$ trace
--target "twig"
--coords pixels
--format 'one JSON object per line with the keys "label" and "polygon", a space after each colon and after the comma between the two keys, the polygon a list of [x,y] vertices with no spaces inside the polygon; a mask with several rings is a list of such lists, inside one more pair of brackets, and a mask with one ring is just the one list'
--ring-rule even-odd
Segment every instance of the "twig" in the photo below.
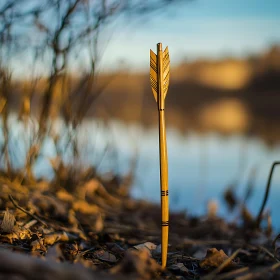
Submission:
{"label": "twig", "polygon": [[280,268],[280,262],[279,262],[269,267],[267,267],[263,269],[258,272],[253,272],[246,274],[246,275],[235,278],[235,280],[242,280],[259,279],[264,279],[263,276],[264,276],[263,273],[268,273],[269,271],[272,272]]}
{"label": "twig", "polygon": [[204,240],[190,239],[186,239],[188,240],[183,240],[183,244],[186,245],[227,245],[231,244],[232,245],[239,246],[244,244],[244,241],[240,239],[234,240]]}
{"label": "twig", "polygon": [[276,263],[269,268],[272,270],[272,271],[278,269],[280,266],[280,262]]}
{"label": "twig", "polygon": [[216,276],[216,280],[230,279],[235,277],[240,274],[248,271],[249,269],[249,267],[243,267],[239,269],[238,269],[228,272],[222,274],[217,277]]}
{"label": "twig", "polygon": [[280,262],[278,258],[267,249],[266,248],[262,246],[258,246],[260,249],[273,259],[278,263]]}
{"label": "twig", "polygon": [[267,183],[265,194],[262,205],[260,209],[259,213],[256,220],[256,227],[259,228],[261,221],[263,212],[267,201],[270,189],[271,182],[273,173],[275,166],[280,164],[280,162],[274,162],[271,168],[269,176]]}
{"label": "twig", "polygon": [[35,215],[30,212],[31,211],[26,210],[17,204],[17,202],[13,199],[12,195],[9,195],[9,198],[15,207],[28,215],[34,219],[38,221],[42,224],[47,227],[48,226],[45,222]]}
{"label": "twig", "polygon": [[238,255],[241,250],[240,248],[238,249],[228,258],[218,267],[213,271],[209,274],[202,278],[204,280],[209,280],[216,279],[216,275],[221,271],[228,265],[229,265],[232,260]]}

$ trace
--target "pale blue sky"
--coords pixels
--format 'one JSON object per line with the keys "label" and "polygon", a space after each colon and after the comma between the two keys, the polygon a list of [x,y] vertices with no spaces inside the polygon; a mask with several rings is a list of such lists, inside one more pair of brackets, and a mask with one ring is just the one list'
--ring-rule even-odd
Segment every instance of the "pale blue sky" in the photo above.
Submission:
{"label": "pale blue sky", "polygon": [[244,56],[248,54],[257,53],[262,51],[274,43],[280,43],[280,0],[194,0],[191,2],[186,2],[170,9],[159,15],[146,19],[130,20],[124,24],[120,23],[110,30],[104,37],[102,48],[107,44],[101,63],[101,68],[105,69],[110,68],[115,68],[118,62],[125,59],[126,63],[132,67],[138,69],[145,69],[149,63],[149,48],[155,49],[158,42],[162,42],[164,46],[168,44],[171,58],[171,63],[177,63],[182,59],[193,60],[202,57],[219,57],[231,55],[234,56]]}
{"label": "pale blue sky", "polygon": [[[98,70],[103,71],[119,68],[121,61],[132,70],[148,71],[149,65],[149,49],[156,51],[156,44],[161,41],[164,47],[168,44],[172,66],[184,60],[193,60],[201,58],[218,58],[228,56],[243,57],[247,55],[261,53],[275,43],[280,44],[280,0],[181,0],[180,4],[172,6],[158,13],[148,16],[122,18],[109,25],[106,29],[102,30],[99,51],[101,59]],[[23,53],[14,54],[10,59],[10,63],[16,76],[23,77],[31,74],[33,51],[27,51]],[[71,61],[71,66],[74,71],[82,69],[89,61],[86,50],[78,49],[79,59]],[[35,73],[44,74],[50,70],[51,59],[47,57],[36,65]]]}

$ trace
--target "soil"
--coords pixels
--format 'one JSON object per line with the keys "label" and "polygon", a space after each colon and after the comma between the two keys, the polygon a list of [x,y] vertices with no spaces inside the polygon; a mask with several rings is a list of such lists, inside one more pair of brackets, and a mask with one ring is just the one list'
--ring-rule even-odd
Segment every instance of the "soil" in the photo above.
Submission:
{"label": "soil", "polygon": [[86,172],[78,176],[79,180],[63,182],[58,180],[50,182],[42,180],[29,180],[8,179],[4,176],[0,176],[0,279],[167,279],[236,279],[240,280],[251,279],[280,279],[280,264],[277,244],[278,238],[268,222],[264,229],[255,227],[254,219],[243,206],[238,224],[228,222],[216,216],[215,205],[210,205],[207,215],[200,217],[193,217],[184,213],[171,213],[168,260],[166,269],[161,268],[161,247],[160,206],[145,201],[135,200],[129,197],[129,178],[120,178],[113,176],[103,178]]}

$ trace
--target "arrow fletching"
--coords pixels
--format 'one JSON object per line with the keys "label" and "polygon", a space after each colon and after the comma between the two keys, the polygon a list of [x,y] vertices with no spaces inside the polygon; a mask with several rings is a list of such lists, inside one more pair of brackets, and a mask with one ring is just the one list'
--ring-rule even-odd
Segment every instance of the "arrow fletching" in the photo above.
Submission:
{"label": "arrow fletching", "polygon": [[169,84],[170,68],[170,63],[168,47],[166,47],[163,53],[163,94],[165,99],[167,93]]}
{"label": "arrow fletching", "polygon": [[151,49],[150,51],[150,80],[153,94],[156,101],[157,102],[158,85],[157,78],[157,71],[158,73],[157,64],[157,56]]}
{"label": "arrow fletching", "polygon": [[[170,73],[170,63],[168,47],[166,47],[161,57],[162,57],[162,63],[159,63],[158,58],[159,60],[159,56],[155,54],[151,49],[150,52],[150,79],[152,91],[156,102],[158,102],[159,86],[159,79],[161,79],[161,83],[163,86],[163,90],[162,94],[165,99],[168,90]],[[159,64],[162,65],[162,71],[159,71]],[[160,76],[159,72],[163,74]]]}

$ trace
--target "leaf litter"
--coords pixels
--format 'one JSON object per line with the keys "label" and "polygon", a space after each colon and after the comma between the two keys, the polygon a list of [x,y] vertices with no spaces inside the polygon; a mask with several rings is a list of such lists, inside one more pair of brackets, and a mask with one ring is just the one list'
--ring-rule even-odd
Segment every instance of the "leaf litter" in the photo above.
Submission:
{"label": "leaf litter", "polygon": [[107,178],[85,176],[81,178],[80,183],[75,186],[61,186],[56,182],[38,181],[19,183],[0,178],[1,189],[0,198],[0,278],[40,279],[43,274],[45,279],[166,279],[278,279],[280,275],[279,246],[279,236],[271,230],[253,227],[254,218],[245,206],[235,198],[234,207],[231,193],[227,190],[225,198],[231,208],[240,206],[242,225],[224,220],[216,216],[218,205],[210,205],[208,215],[201,217],[188,216],[184,213],[170,213],[170,231],[168,261],[166,270],[161,268],[161,246],[160,207],[154,204],[130,198],[125,186],[113,177]]}

